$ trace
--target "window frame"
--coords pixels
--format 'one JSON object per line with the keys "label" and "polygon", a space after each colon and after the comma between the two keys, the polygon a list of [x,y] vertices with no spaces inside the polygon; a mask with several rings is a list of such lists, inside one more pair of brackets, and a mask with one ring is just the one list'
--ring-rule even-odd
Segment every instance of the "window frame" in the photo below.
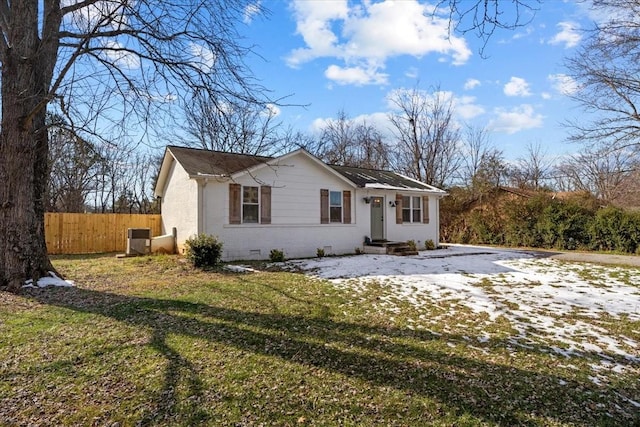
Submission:
{"label": "window frame", "polygon": [[[422,223],[422,213],[423,205],[421,196],[407,195],[402,194],[402,223],[413,224],[417,224]],[[416,205],[416,200],[417,202],[417,208]],[[408,200],[408,203],[405,202]]]}
{"label": "window frame", "polygon": [[[411,196],[411,219],[412,219],[411,223],[422,223],[422,200],[421,196]],[[416,209],[415,203],[417,201],[418,206]],[[417,213],[417,218],[416,216]]]}
{"label": "window frame", "polygon": [[[335,224],[344,222],[344,212],[343,199],[344,195],[342,190],[329,190],[329,201],[328,205],[329,215],[329,223],[333,223]],[[334,220],[333,218],[332,212],[334,208],[340,208],[340,216],[339,220]],[[332,203],[332,195],[336,194],[339,195],[338,200],[339,200],[339,204]]]}
{"label": "window frame", "polygon": [[[248,186],[242,185],[241,200],[241,220],[242,224],[260,224],[261,217],[260,219],[261,214],[260,207],[261,207],[260,200],[260,186]],[[256,206],[257,211],[256,212],[256,221],[246,221],[245,216],[245,206]],[[245,202],[245,189],[249,189],[254,187],[256,190],[256,196],[257,202]]]}

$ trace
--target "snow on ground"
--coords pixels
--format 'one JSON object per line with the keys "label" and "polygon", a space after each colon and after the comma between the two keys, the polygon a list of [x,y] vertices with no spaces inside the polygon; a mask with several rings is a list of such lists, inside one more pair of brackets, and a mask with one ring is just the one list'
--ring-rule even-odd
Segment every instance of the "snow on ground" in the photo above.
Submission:
{"label": "snow on ground", "polygon": [[450,321],[463,306],[479,314],[486,314],[489,320],[476,322],[467,335],[476,335],[475,342],[486,343],[492,338],[483,328],[500,318],[508,320],[516,333],[508,339],[511,344],[524,347],[535,346],[568,358],[583,357],[593,361],[594,382],[601,381],[597,373],[603,370],[622,372],[630,366],[640,367],[640,331],[633,330],[633,337],[615,334],[606,329],[606,325],[624,316],[629,321],[640,321],[640,269],[630,269],[564,262],[521,251],[453,245],[446,249],[421,252],[418,256],[402,257],[383,255],[368,255],[289,261],[290,265],[311,275],[329,280],[337,286],[351,291],[356,296],[364,292],[372,282],[383,286],[386,293],[373,308],[392,315],[401,311],[397,300],[411,303],[417,308],[436,305],[445,308],[446,313],[439,316],[428,315],[409,321],[428,330],[430,325],[444,324],[445,317]]}
{"label": "snow on ground", "polygon": [[41,277],[35,285],[32,279],[27,280],[23,286],[23,288],[42,288],[52,286],[60,286],[65,287],[74,286],[73,281],[65,280],[59,277],[53,272],[49,270],[49,277]]}
{"label": "snow on ground", "polygon": [[226,265],[222,268],[231,272],[240,273],[253,273],[258,271],[250,267],[240,265],[228,264],[230,265]]}

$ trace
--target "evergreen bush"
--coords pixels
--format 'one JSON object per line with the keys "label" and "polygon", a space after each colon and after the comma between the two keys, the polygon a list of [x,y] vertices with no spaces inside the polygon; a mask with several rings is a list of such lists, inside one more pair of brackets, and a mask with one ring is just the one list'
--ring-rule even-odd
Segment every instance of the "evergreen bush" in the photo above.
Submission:
{"label": "evergreen bush", "polygon": [[276,249],[272,249],[270,252],[270,257],[269,257],[271,262],[284,262],[285,260],[284,252],[282,250]]}
{"label": "evergreen bush", "polygon": [[186,257],[192,264],[195,268],[212,268],[220,264],[221,260],[223,243],[218,241],[215,236],[204,234],[199,234],[186,240],[185,244],[186,248]]}

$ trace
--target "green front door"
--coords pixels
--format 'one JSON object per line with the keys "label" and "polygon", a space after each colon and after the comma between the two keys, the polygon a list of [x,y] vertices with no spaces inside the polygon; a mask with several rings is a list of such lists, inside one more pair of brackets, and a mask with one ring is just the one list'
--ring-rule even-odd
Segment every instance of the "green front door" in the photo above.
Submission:
{"label": "green front door", "polygon": [[384,197],[372,197],[371,202],[371,240],[384,240]]}

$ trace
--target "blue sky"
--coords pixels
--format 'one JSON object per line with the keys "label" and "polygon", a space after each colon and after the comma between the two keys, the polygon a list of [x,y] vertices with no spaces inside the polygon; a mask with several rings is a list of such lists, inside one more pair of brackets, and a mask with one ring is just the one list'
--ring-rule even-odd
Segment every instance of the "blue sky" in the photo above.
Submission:
{"label": "blue sky", "polygon": [[495,146],[503,151],[507,160],[524,156],[527,143],[540,144],[550,157],[578,151],[579,147],[565,142],[567,131],[561,122],[580,116],[582,110],[566,95],[575,90],[575,84],[565,73],[563,58],[574,53],[591,21],[586,5],[569,1],[549,1],[541,4],[531,23],[514,31],[497,31],[485,46],[484,58],[478,53],[484,42],[472,34],[447,36],[447,17],[430,18],[431,5],[427,2],[411,0],[393,1],[302,0],[298,1],[266,1],[262,4],[271,12],[268,17],[248,17],[242,33],[262,58],[248,58],[247,62],[256,76],[277,97],[292,95],[284,101],[308,107],[281,107],[279,119],[285,124],[306,132],[317,130],[326,119],[335,118],[339,110],[343,110],[352,118],[363,118],[383,129],[388,128],[386,117],[390,109],[388,97],[395,89],[419,87],[428,90],[437,86],[454,99],[459,122],[487,128]]}

